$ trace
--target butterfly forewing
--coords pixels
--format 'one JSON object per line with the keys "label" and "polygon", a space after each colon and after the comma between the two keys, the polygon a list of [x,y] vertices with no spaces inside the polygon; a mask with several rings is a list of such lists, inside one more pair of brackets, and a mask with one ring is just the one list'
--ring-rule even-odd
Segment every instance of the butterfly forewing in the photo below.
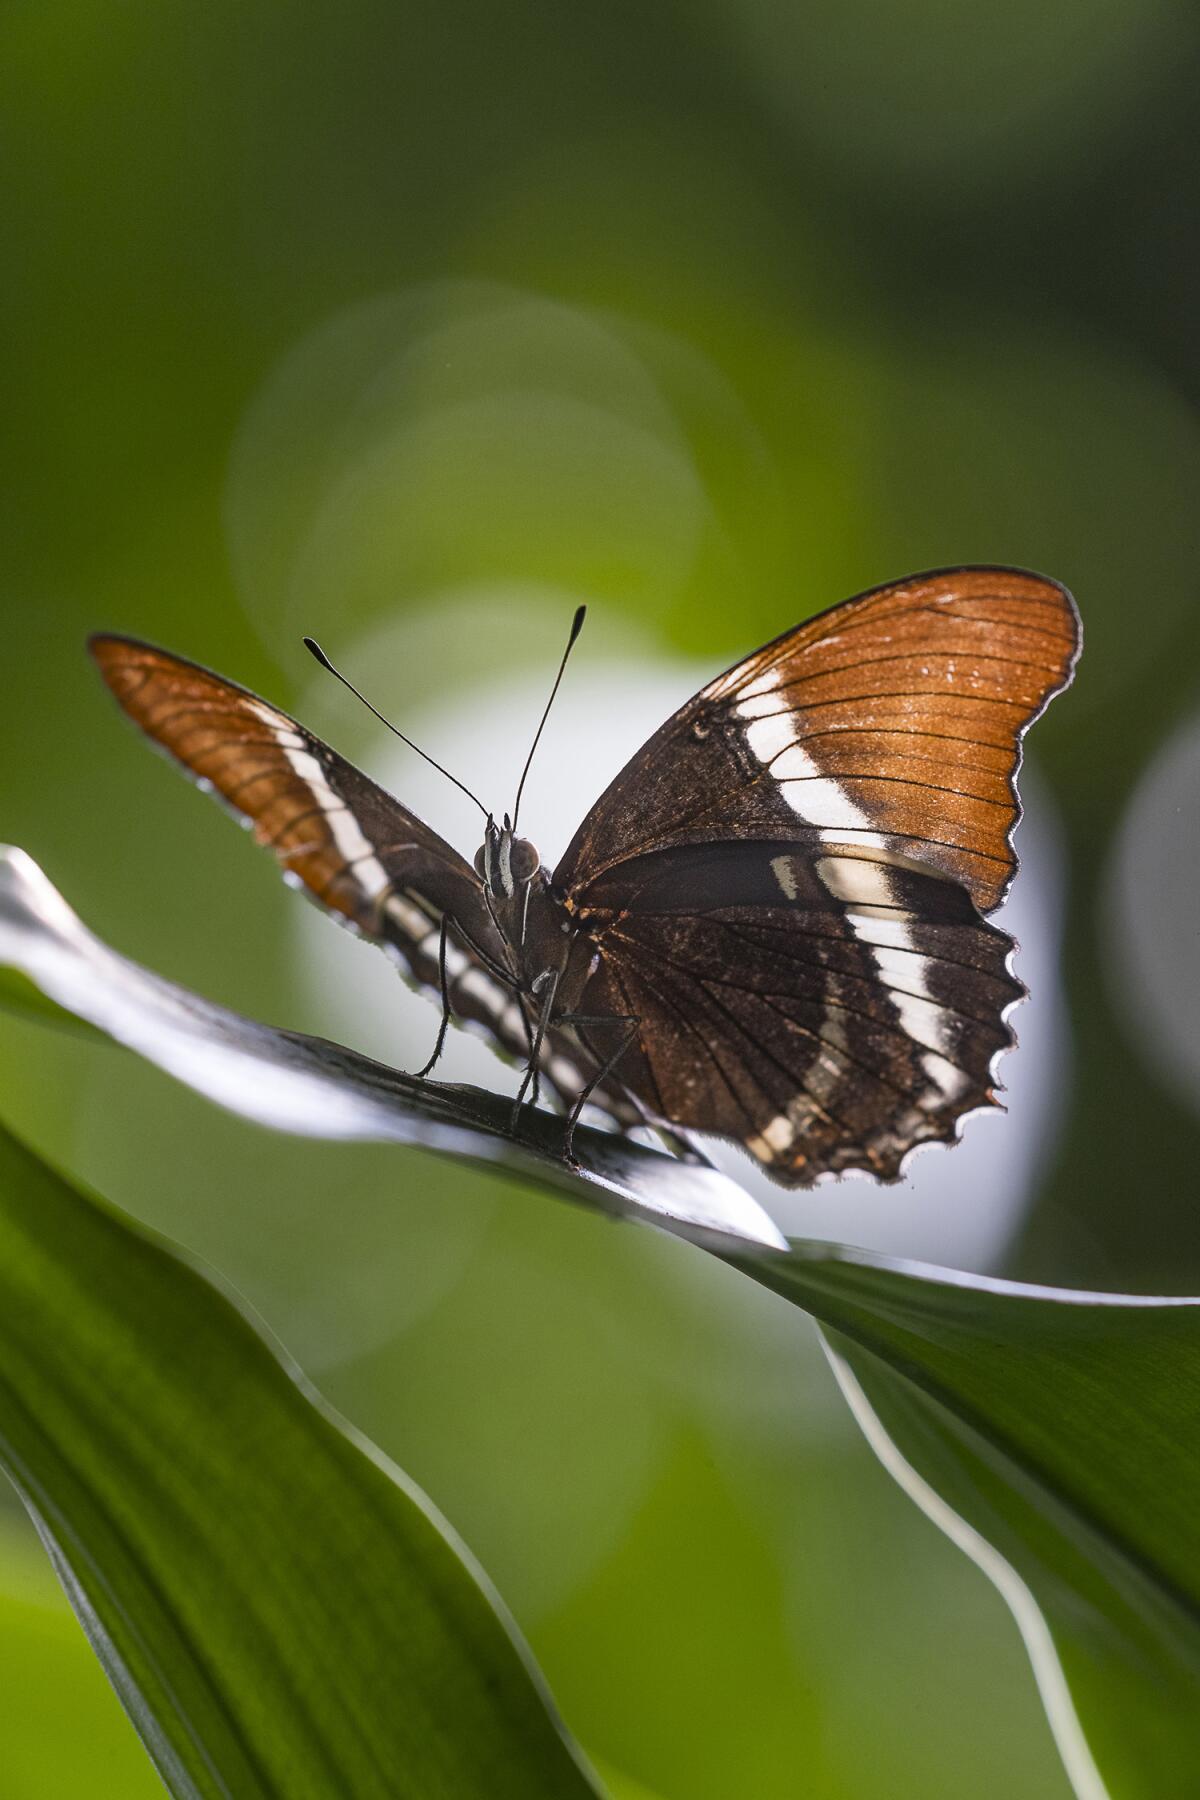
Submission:
{"label": "butterfly forewing", "polygon": [[206,669],[136,640],[103,634],[90,639],[90,647],[107,683],[124,709],[153,741],[253,827],[257,841],[273,851],[285,874],[342,921],[395,951],[420,986],[438,986],[441,917],[450,920],[447,964],[455,1013],[485,1026],[503,1049],[518,1055],[529,1048],[528,1022],[506,976],[506,948],[488,913],[478,876],[461,856],[400,803],[298,723],[248,691]]}
{"label": "butterfly forewing", "polygon": [[640,851],[680,842],[796,835],[800,842],[887,848],[891,860],[907,859],[962,883],[984,913],[999,903],[1015,865],[1009,838],[1018,813],[1014,783],[1023,731],[1070,678],[1079,640],[1077,613],[1067,591],[1045,578],[1008,570],[967,569],[911,578],[845,602],[779,638],[709,684],[650,739],[589,814],[554,876],[557,886],[576,895],[604,868]]}

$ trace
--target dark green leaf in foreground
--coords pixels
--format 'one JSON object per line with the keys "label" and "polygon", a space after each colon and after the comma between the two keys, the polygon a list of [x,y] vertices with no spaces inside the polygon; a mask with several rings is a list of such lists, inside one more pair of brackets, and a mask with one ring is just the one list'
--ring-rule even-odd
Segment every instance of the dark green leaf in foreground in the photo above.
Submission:
{"label": "dark green leaf in foreground", "polygon": [[833,1327],[832,1345],[846,1391],[873,1446],[905,1489],[996,1581],[1022,1628],[1064,1761],[1080,1795],[1143,1800],[1200,1792],[1200,1301],[1147,1299],[1035,1288],[832,1252],[815,1245],[794,1245],[791,1258],[734,1259],[746,1272]]}
{"label": "dark green leaf in foreground", "polygon": [[596,1791],[561,1734],[540,1683],[501,1608],[445,1527],[399,1473],[349,1437],[277,1359],[246,1319],[199,1274],[106,1208],[85,1199],[0,1131],[0,1457],[25,1497],[87,1631],[173,1795],[279,1799],[580,1800]]}

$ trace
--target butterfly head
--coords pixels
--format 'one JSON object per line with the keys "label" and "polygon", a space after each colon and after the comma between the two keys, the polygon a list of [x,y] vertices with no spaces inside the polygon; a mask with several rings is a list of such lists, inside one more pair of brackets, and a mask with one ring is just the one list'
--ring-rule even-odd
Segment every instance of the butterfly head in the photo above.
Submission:
{"label": "butterfly head", "polygon": [[527,885],[540,868],[539,853],[531,841],[515,835],[509,817],[505,813],[502,825],[497,825],[492,817],[488,817],[484,842],[475,856],[475,869],[492,897],[499,900],[511,899]]}

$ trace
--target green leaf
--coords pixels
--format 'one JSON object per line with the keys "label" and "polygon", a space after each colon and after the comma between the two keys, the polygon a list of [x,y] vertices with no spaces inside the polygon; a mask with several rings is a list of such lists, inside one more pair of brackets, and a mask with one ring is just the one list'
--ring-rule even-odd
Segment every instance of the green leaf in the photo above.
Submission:
{"label": "green leaf", "polygon": [[1081,1796],[1150,1800],[1192,1791],[1200,1765],[1200,1302],[1043,1289],[899,1264],[813,1244],[794,1244],[791,1258],[731,1258],[741,1269],[831,1326],[831,1350],[844,1390],[876,1452],[910,1495],[989,1575],[1009,1603],[1023,1633],[1066,1768]]}
{"label": "green leaf", "polygon": [[500,1604],[453,1534],[402,1474],[340,1426],[237,1309],[194,1270],[110,1209],[85,1198],[0,1130],[0,1457],[28,1505],[85,1629],[173,1795],[285,1800],[411,1796],[411,1800],[581,1800],[598,1792],[559,1727],[535,1669]]}
{"label": "green leaf", "polygon": [[87,933],[35,866],[17,852],[0,858],[0,951],[56,1000],[231,1109],[289,1129],[413,1142],[492,1162],[554,1191],[688,1237],[812,1314],[832,1330],[835,1366],[868,1438],[909,1493],[986,1569],[1017,1614],[1070,1778],[1087,1800],[1145,1800],[1179,1792],[1200,1764],[1200,1303],[1021,1287],[799,1242],[782,1255],[771,1221],[731,1181],[712,1170],[595,1132],[580,1135],[582,1171],[561,1164],[557,1121],[535,1111],[526,1116],[519,1145],[505,1136],[507,1103],[477,1091],[414,1083],[337,1047],[256,1025],[167,984],[115,955]]}

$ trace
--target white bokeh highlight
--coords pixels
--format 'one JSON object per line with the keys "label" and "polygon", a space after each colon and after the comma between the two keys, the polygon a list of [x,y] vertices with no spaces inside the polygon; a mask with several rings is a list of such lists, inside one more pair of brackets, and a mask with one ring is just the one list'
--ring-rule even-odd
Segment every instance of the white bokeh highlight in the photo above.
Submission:
{"label": "white bokeh highlight", "polygon": [[1200,715],[1192,715],[1172,735],[1141,778],[1126,809],[1111,859],[1106,886],[1107,965],[1113,999],[1151,1068],[1195,1112],[1200,1113],[1200,735]]}

